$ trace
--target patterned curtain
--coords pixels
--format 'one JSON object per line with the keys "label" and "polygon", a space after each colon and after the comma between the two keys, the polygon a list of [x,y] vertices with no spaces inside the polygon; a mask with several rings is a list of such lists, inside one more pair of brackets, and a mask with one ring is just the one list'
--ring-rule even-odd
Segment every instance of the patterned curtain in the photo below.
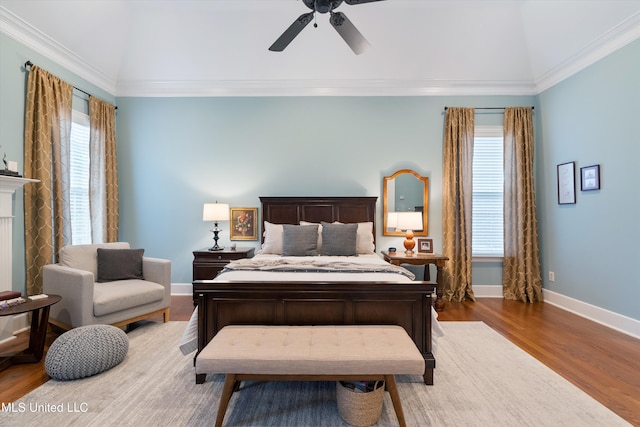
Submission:
{"label": "patterned curtain", "polygon": [[503,295],[505,299],[518,300],[526,302],[543,301],[539,256],[534,181],[534,142],[532,118],[532,108],[528,107],[505,108],[504,121],[504,248],[503,273]]}
{"label": "patterned curtain", "polygon": [[443,254],[449,258],[444,268],[444,299],[451,301],[476,300],[472,289],[471,270],[472,252],[471,248],[472,168],[474,137],[474,108],[447,108],[444,145],[443,186]]}
{"label": "patterned curtain", "polygon": [[115,129],[115,106],[90,95],[89,103],[90,123],[90,206],[92,230],[92,243],[114,242],[118,240],[119,205]]}
{"label": "patterned curtain", "polygon": [[69,188],[69,151],[71,126],[73,86],[68,84],[36,66],[32,66],[28,74],[25,120],[24,153],[24,176],[41,181],[24,187],[24,201],[25,239],[27,295],[42,294],[42,267],[54,261],[59,249],[70,241]]}

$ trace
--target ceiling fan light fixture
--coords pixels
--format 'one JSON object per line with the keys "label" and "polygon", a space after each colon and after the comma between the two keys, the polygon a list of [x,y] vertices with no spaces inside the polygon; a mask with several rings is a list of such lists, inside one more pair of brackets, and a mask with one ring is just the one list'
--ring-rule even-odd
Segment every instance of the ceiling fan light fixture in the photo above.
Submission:
{"label": "ceiling fan light fixture", "polygon": [[323,14],[328,12],[331,11],[334,6],[332,5],[333,1],[329,0],[315,0],[315,4],[314,4],[316,12]]}

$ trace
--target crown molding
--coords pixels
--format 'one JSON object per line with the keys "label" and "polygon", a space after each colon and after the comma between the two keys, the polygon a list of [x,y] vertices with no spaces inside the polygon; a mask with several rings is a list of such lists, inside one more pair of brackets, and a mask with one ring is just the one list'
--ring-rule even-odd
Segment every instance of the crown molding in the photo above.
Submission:
{"label": "crown molding", "polygon": [[630,43],[640,38],[640,12],[638,12],[610,30],[555,67],[540,76],[536,80],[536,90],[538,94],[557,84],[591,65]]}
{"label": "crown molding", "polygon": [[529,82],[421,80],[417,81],[401,80],[335,80],[269,80],[181,81],[167,81],[147,82],[143,81],[119,82],[117,88],[117,96],[136,97],[204,97],[263,96],[451,96],[474,95],[535,95],[535,85]]}
{"label": "crown molding", "polygon": [[0,32],[10,37],[77,75],[107,92],[115,97],[116,87],[115,79],[111,78],[95,67],[89,64],[73,52],[55,41],[8,10],[4,7],[0,5]]}

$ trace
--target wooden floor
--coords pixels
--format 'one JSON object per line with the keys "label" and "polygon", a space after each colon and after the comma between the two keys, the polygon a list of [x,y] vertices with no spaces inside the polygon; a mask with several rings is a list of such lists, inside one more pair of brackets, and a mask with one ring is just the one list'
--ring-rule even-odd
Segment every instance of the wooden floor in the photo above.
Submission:
{"label": "wooden floor", "polygon": [[[541,303],[529,304],[493,298],[480,298],[477,302],[447,303],[445,311],[438,314],[440,321],[482,321],[635,426],[640,427],[640,340],[625,335],[548,304]],[[49,379],[44,370],[44,362],[34,364],[13,366],[0,373],[0,402],[5,403],[13,402],[45,382]],[[185,296],[172,296],[171,320],[188,320],[193,309],[191,297]],[[26,345],[26,339],[19,338],[10,347],[0,347],[0,354],[5,354]],[[58,335],[52,330],[48,337],[49,344]]]}

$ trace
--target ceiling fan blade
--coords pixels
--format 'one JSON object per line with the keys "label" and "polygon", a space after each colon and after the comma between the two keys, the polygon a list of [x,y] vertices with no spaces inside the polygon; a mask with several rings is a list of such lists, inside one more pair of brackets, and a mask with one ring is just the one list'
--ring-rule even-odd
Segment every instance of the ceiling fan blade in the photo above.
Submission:
{"label": "ceiling fan blade", "polygon": [[368,42],[364,37],[342,12],[332,12],[330,19],[331,24],[354,52],[354,53],[358,55],[364,52],[372,46]]}
{"label": "ceiling fan blade", "polygon": [[299,16],[271,46],[268,50],[279,52],[283,51],[300,32],[313,20],[314,12],[310,12]]}
{"label": "ceiling fan blade", "polygon": [[372,2],[385,1],[383,0],[345,0],[345,4],[346,3],[350,5],[357,5],[359,4]]}

